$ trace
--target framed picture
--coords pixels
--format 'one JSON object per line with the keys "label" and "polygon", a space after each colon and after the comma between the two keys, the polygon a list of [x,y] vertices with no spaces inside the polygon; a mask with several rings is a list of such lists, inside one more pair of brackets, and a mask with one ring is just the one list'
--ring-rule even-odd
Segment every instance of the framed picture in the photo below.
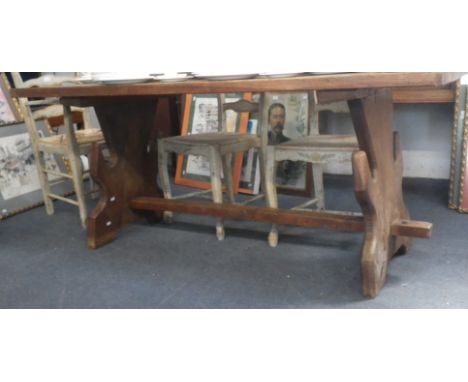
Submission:
{"label": "framed picture", "polygon": [[[198,94],[194,95],[188,94],[185,98],[182,126],[182,135],[212,132],[218,131],[218,103],[216,94]],[[202,156],[188,155],[178,155],[175,182],[175,183],[196,188],[205,189],[211,188],[210,168],[208,159]],[[229,109],[226,113],[226,127],[228,132],[236,132],[243,133],[247,132],[248,113],[237,113]],[[238,191],[238,187],[242,165],[243,153],[235,155],[233,167],[233,184],[236,192]],[[234,102],[241,99],[251,100],[251,93],[234,93],[225,95],[225,102]]]}
{"label": "framed picture", "polygon": [[6,76],[3,72],[0,75],[0,126],[6,125],[19,122],[22,120],[20,109],[16,99],[13,99],[10,95],[10,85]]}
{"label": "framed picture", "polygon": [[459,83],[459,81],[456,88],[454,123],[452,134],[452,146],[450,176],[449,197],[449,208],[456,210],[462,213],[468,213],[468,123],[468,119],[466,115],[468,112],[468,85]]}
{"label": "framed picture", "polygon": [[[271,104],[267,105],[268,109],[268,144],[273,145],[278,144],[309,135],[308,116],[308,108],[309,102],[307,93],[281,93],[272,95]],[[277,164],[276,182],[277,186],[277,192],[282,193],[307,197],[311,197],[313,192],[312,181],[312,164],[299,161],[282,161]]]}
{"label": "framed picture", "polygon": [[[0,127],[0,220],[43,204],[43,196],[37,173],[36,163],[26,126],[23,123]],[[59,156],[55,156],[48,154],[45,158],[47,168],[53,170],[63,172],[66,170],[62,160]],[[52,186],[52,191],[57,194],[61,195],[65,195],[69,194],[73,191],[73,187],[70,181],[64,181]],[[47,136],[49,132],[43,123],[38,123],[38,131],[40,135]],[[51,181],[55,178],[51,176]]]}
{"label": "framed picture", "polygon": [[[307,93],[281,93],[272,95],[271,102],[268,106],[268,145],[274,145],[282,143],[292,139],[296,139],[306,136],[310,134],[308,123],[308,109],[309,102]],[[277,191],[281,193],[307,197],[311,197],[313,193],[312,174],[312,164],[304,162],[282,161],[279,162],[276,176],[277,180]],[[258,194],[260,186],[260,174],[258,153],[254,150],[250,150],[244,157],[241,178],[241,186],[240,191],[251,194]],[[249,122],[249,130],[256,132],[257,126],[257,116],[254,116]],[[254,100],[259,96],[256,93]]]}
{"label": "framed picture", "polygon": [[[255,195],[259,194],[261,182],[260,171],[259,153],[257,149],[251,149],[243,154],[241,172],[239,182],[239,192],[242,193]],[[251,119],[248,120],[247,133],[252,134],[257,134],[258,124],[258,120],[256,116],[251,116]]]}

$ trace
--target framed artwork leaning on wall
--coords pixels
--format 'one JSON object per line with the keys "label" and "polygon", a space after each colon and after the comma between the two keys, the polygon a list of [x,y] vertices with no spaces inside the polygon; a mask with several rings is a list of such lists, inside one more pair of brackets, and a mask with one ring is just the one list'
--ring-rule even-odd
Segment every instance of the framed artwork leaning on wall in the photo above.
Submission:
{"label": "framed artwork leaning on wall", "polygon": [[[35,159],[28,132],[26,126],[21,123],[0,127],[0,220],[41,205],[43,204],[43,196],[41,186],[39,182]],[[46,154],[44,158],[48,169],[63,172],[65,171],[65,166],[61,157],[57,155]],[[69,194],[73,191],[73,187],[70,181],[60,181],[52,187],[53,192],[60,195],[64,195]],[[44,123],[38,123],[38,133],[44,136],[50,135]]]}
{"label": "framed artwork leaning on wall", "polygon": [[[198,94],[194,95],[188,94],[185,98],[181,135],[188,135],[218,131],[218,103],[216,94]],[[178,155],[175,181],[176,184],[203,189],[211,189],[211,182],[209,161],[202,156],[190,155]],[[247,133],[248,113],[237,113],[229,109],[226,113],[226,128],[227,132]],[[242,153],[234,155],[233,172],[233,184],[235,192],[237,193],[242,163]],[[234,102],[242,99],[251,100],[251,93],[229,93],[225,95],[225,103]]]}
{"label": "framed artwork leaning on wall", "polygon": [[[268,109],[268,145],[277,145],[294,139],[298,139],[309,135],[308,116],[308,97],[307,93],[281,93],[273,95],[271,104],[267,105]],[[306,162],[285,160],[277,163],[276,182],[278,192],[282,193],[308,197],[312,194],[312,166]]]}
{"label": "framed artwork leaning on wall", "polygon": [[456,95],[454,113],[454,124],[452,132],[452,142],[451,163],[450,174],[449,197],[449,208],[456,210],[463,213],[468,213],[468,119],[466,115],[468,112],[468,84],[460,84],[460,80],[456,87]]}
{"label": "framed artwork leaning on wall", "polygon": [[16,123],[22,121],[21,113],[17,101],[10,96],[10,85],[6,76],[2,71],[0,74],[0,126]]}

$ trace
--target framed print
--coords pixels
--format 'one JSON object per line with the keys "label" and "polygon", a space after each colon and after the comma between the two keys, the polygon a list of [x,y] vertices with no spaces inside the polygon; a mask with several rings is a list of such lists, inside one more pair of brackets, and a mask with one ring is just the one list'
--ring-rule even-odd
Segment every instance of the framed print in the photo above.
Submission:
{"label": "framed print", "polygon": [[[194,95],[188,94],[185,98],[181,135],[186,135],[218,131],[218,103],[216,94],[198,94]],[[175,180],[176,184],[188,186],[203,189],[211,189],[210,167],[208,159],[202,156],[188,155],[179,155],[177,159],[177,164]],[[228,132],[236,132],[243,133],[247,132],[248,113],[237,113],[229,109],[226,113],[226,127]],[[235,155],[233,167],[233,181],[234,191],[237,192],[241,170],[243,153]],[[234,102],[241,99],[251,100],[251,93],[234,93],[225,95],[225,102]]]}
{"label": "framed print", "polygon": [[449,207],[463,213],[468,213],[468,123],[468,119],[466,115],[468,112],[468,86],[458,82],[456,88],[456,94],[454,116],[454,124],[452,134],[452,147],[450,175],[449,198]]}
{"label": "framed print", "polygon": [[[268,106],[268,145],[275,145],[294,139],[298,139],[310,134],[308,123],[309,114],[309,101],[307,93],[280,93],[272,95],[271,102]],[[312,174],[312,164],[304,162],[282,161],[277,164],[277,191],[281,193],[307,197],[311,197],[313,193]],[[240,191],[251,194],[258,194],[260,186],[260,173],[258,153],[254,150],[250,150],[244,157],[241,178]],[[256,131],[257,118],[255,115],[249,122],[249,129]],[[259,96],[256,93],[253,100]]]}
{"label": "framed print", "polygon": [[[0,220],[43,204],[43,198],[42,191],[38,177],[36,163],[27,129],[24,123],[6,126],[0,128]],[[65,171],[65,167],[60,157],[46,154],[45,158],[47,169],[63,172]],[[73,190],[71,181],[64,181],[52,186],[53,192],[60,195],[70,194]],[[38,124],[38,131],[40,135],[47,136],[49,132],[43,123]],[[53,175],[50,179],[54,179]]]}
{"label": "framed print", "polygon": [[[243,153],[241,172],[239,182],[239,192],[242,193],[255,195],[259,194],[261,182],[260,171],[259,153],[257,149],[251,149]],[[250,116],[253,118],[248,120],[247,131],[248,134],[257,134],[258,120],[255,116]]]}
{"label": "framed print", "polygon": [[6,76],[3,72],[0,75],[0,126],[20,122],[22,119],[21,114],[17,100],[12,98],[10,95],[10,85]]}
{"label": "framed print", "polygon": [[[294,139],[298,139],[309,134],[308,127],[308,97],[307,93],[281,93],[272,95],[271,104],[267,105],[268,109],[268,145],[275,145]],[[285,160],[277,163],[276,183],[278,192],[282,193],[308,197],[312,195],[312,165],[305,162]]]}

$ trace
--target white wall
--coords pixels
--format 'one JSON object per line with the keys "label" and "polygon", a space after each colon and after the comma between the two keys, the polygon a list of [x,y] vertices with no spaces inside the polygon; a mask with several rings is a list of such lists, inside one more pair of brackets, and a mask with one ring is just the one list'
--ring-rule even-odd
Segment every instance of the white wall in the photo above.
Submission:
{"label": "white wall", "polygon": [[[419,104],[417,105],[395,105],[394,120],[395,130],[399,131],[401,144],[403,150],[404,168],[404,177],[415,177],[441,179],[449,179],[451,147],[451,139],[453,120],[453,104]],[[324,112],[321,122],[321,134],[341,134],[354,133],[350,116],[349,114],[339,114]],[[351,174],[351,164],[349,158],[344,158],[337,163],[325,165],[325,172],[336,174]]]}

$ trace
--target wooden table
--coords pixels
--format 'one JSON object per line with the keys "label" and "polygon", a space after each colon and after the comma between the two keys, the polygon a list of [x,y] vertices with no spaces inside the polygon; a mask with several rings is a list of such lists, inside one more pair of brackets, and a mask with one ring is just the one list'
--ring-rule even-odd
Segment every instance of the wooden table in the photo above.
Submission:
{"label": "wooden table", "polygon": [[[19,89],[13,91],[13,95],[31,97],[60,97],[62,103],[75,106],[94,106],[112,157],[110,164],[99,154],[91,169],[92,175],[102,188],[101,198],[88,223],[88,244],[93,249],[114,239],[121,227],[143,217],[151,221],[159,221],[163,210],[185,213],[213,215],[229,219],[252,220],[364,233],[361,262],[364,296],[375,297],[383,285],[386,277],[388,263],[395,254],[407,252],[413,237],[427,238],[431,235],[432,223],[411,221],[402,197],[402,161],[398,135],[393,130],[393,106],[391,89],[402,91],[406,88],[434,89],[452,83],[461,77],[462,73],[352,73],[288,78],[223,81],[205,81],[197,80],[175,83],[151,83],[128,85],[84,86]],[[251,92],[288,92],[318,90],[319,99],[330,101],[347,100],[360,148],[352,157],[355,194],[362,209],[362,216],[311,211],[307,212],[247,206],[219,205],[210,203],[164,200],[156,182],[157,168],[156,142],[161,132],[154,123],[158,100],[161,96],[192,93]]]}

